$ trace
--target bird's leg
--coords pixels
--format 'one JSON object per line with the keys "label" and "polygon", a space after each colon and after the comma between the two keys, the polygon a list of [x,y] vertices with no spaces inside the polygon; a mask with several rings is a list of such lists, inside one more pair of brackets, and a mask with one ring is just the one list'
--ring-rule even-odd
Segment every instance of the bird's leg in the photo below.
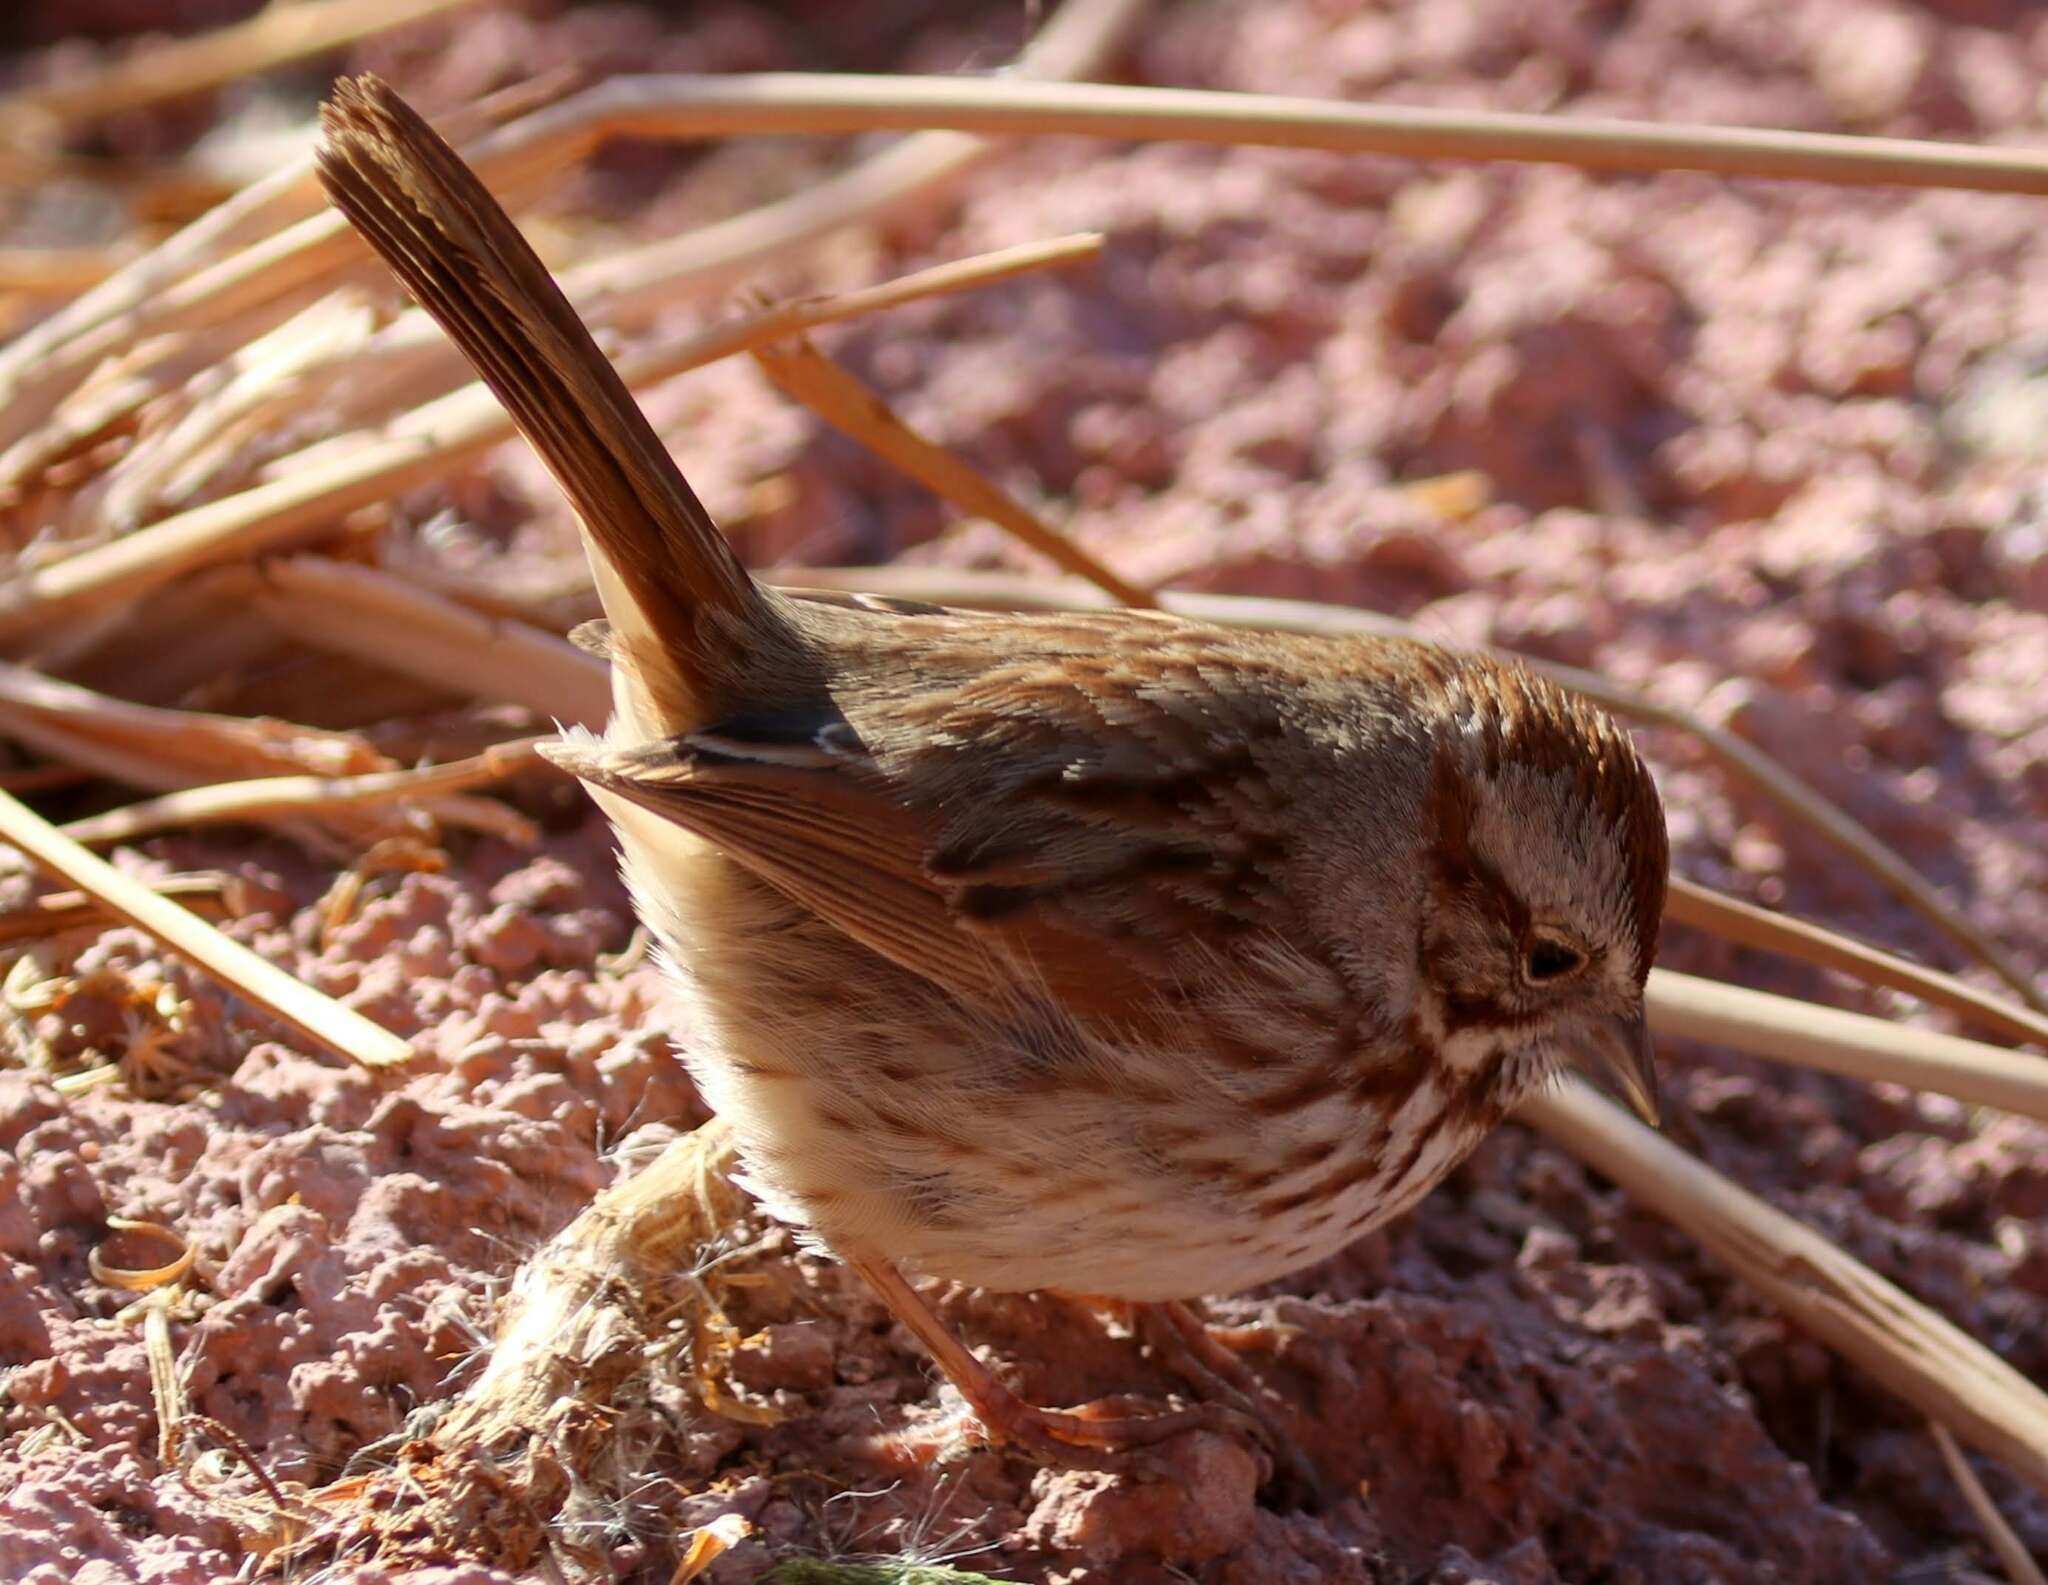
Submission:
{"label": "bird's leg", "polygon": [[1264,1444],[1266,1437],[1260,1422],[1218,1402],[1142,1415],[1090,1412],[1106,1406],[1092,1405],[1069,1411],[1043,1409],[1026,1403],[983,1366],[891,1263],[854,1261],[853,1265],[897,1318],[916,1336],[966,1401],[987,1440],[1055,1466],[1119,1472],[1130,1470],[1134,1453],[1186,1432],[1203,1428]]}

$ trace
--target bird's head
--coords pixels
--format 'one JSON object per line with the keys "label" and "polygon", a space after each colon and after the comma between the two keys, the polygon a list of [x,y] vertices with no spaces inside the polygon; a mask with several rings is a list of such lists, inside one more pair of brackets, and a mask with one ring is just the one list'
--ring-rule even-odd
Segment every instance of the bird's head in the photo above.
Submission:
{"label": "bird's head", "polygon": [[1668,871],[1668,843],[1657,787],[1626,733],[1605,714],[1522,668],[1474,664],[1457,675],[1437,731],[1425,806],[1425,871],[1417,944],[1419,1010],[1452,1065],[1489,1084],[1504,1109],[1567,1063],[1579,1066],[1622,1097],[1648,1123],[1658,1121],[1657,1085],[1644,1009],[1644,987],[1658,939]]}

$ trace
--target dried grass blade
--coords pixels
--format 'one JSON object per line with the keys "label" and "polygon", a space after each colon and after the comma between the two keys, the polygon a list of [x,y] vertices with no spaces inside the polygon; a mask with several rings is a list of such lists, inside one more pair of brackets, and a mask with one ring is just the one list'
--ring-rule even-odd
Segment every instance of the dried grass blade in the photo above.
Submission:
{"label": "dried grass blade", "polygon": [[[142,342],[198,333],[233,323],[231,346],[241,344],[284,317],[293,294],[314,295],[354,264],[368,267],[367,253],[339,216],[328,210],[308,155],[239,191],[0,349],[0,498],[20,487],[49,448],[39,433],[62,402],[101,363]],[[560,84],[542,79],[487,96],[442,121],[450,136],[463,137],[530,109],[538,93],[553,92]]]}
{"label": "dried grass blade", "polygon": [[114,1265],[103,1257],[101,1246],[94,1246],[88,1253],[88,1269],[95,1281],[124,1291],[146,1293],[178,1281],[193,1266],[197,1250],[184,1235],[160,1223],[118,1216],[108,1216],[106,1225],[114,1233],[147,1236],[176,1250],[169,1260],[152,1267],[124,1267]]}
{"label": "dried grass blade", "polygon": [[2048,1063],[2035,1056],[1885,1020],[1657,968],[1652,972],[1646,998],[1651,1025],[1660,1034],[1712,1043],[1784,1063],[1945,1094],[1974,1105],[1993,1106],[2048,1122]]}
{"label": "dried grass blade", "polygon": [[231,353],[182,378],[175,403],[162,403],[163,419],[145,423],[119,462],[73,502],[58,536],[95,538],[123,534],[220,488],[242,454],[269,455],[277,431],[294,432],[317,400],[306,388],[307,373],[346,366],[360,357],[376,332],[377,315],[366,299],[337,292],[308,305],[276,329],[258,334]]}
{"label": "dried grass blade", "polygon": [[[313,211],[319,194],[309,159],[297,162],[230,198],[0,349],[0,457],[11,455],[18,444],[41,427],[60,400],[98,359],[172,328],[162,322],[168,293],[179,282],[229,249],[246,245]],[[17,468],[0,464],[0,488],[17,478]]]}
{"label": "dried grass blade", "polygon": [[152,1302],[144,1310],[144,1343],[159,1431],[158,1454],[160,1470],[172,1470],[179,1466],[187,1408],[170,1335],[168,1310],[163,1302]]}
{"label": "dried grass blade", "polygon": [[[704,291],[739,282],[765,263],[789,258],[793,250],[855,222],[876,223],[963,173],[998,147],[984,139],[958,132],[918,132],[802,192],[659,243],[591,263],[564,276],[563,285],[575,303],[601,303],[611,324],[636,323],[672,302],[682,282]],[[1009,78],[1051,81],[1091,76],[1109,62],[1148,10],[1148,0],[1067,0],[1003,75]],[[612,85],[604,83],[563,104],[561,114],[575,103],[591,124],[604,124]]]}
{"label": "dried grass blade", "polygon": [[557,635],[508,618],[484,615],[378,569],[308,555],[269,562],[264,566],[265,587],[253,601],[267,619],[298,640],[359,658],[477,698],[518,704],[560,722],[602,729],[611,704],[607,668]]}
{"label": "dried grass blade", "polygon": [[806,408],[963,511],[993,521],[1025,545],[1086,580],[1120,604],[1150,608],[1158,603],[1151,593],[1123,579],[1089,553],[1053,529],[959,456],[921,436],[893,413],[881,397],[819,351],[804,336],[753,349],[753,358],[773,385]]}
{"label": "dried grass blade", "polygon": [[119,250],[96,247],[64,248],[0,248],[0,292],[19,292],[42,296],[70,296],[102,282],[126,261]]}
{"label": "dried grass blade", "polygon": [[[381,436],[338,451],[332,440],[273,465],[278,477],[237,494],[204,504],[46,567],[21,569],[0,582],[0,640],[19,640],[79,611],[133,597],[202,565],[270,550],[361,508],[436,478],[512,435],[511,420],[485,386],[473,383],[404,415]],[[619,361],[628,385],[644,386],[801,330],[931,295],[953,292],[1088,256],[1101,245],[1093,235],[1036,243],[942,266],[860,291],[791,302],[731,320]]]}
{"label": "dried grass blade", "polygon": [[41,868],[95,897],[109,911],[154,936],[235,993],[328,1050],[370,1067],[407,1062],[413,1053],[405,1041],[304,984],[141,882],[122,874],[9,795],[0,792],[0,839],[17,847]]}
{"label": "dried grass blade", "polygon": [[[353,265],[369,263],[367,250],[338,214],[325,209],[308,160],[299,162],[234,197],[0,352],[0,457],[34,432],[93,362],[147,336],[214,326],[295,291],[316,289]],[[707,291],[819,235],[887,212],[957,173],[989,148],[981,138],[933,131],[910,137],[818,187],[564,278],[575,300],[602,298],[615,319],[636,318],[670,302],[683,279],[696,278]],[[487,183],[500,189],[542,181],[612,137],[604,84],[541,114],[529,114],[479,140],[465,155]],[[1068,0],[1012,68],[1018,75],[1055,77],[1086,74],[1108,58],[1146,10],[1146,0]],[[476,109],[489,119],[521,109],[518,90]],[[440,126],[459,145],[472,130],[472,116],[448,117]],[[0,494],[21,471],[0,463]],[[420,315],[418,336],[431,329]]]}
{"label": "dried grass blade", "polygon": [[1349,103],[1228,91],[902,75],[791,73],[624,78],[611,94],[610,132],[664,138],[843,133],[943,128],[989,136],[1091,136],[1111,139],[1300,148],[1421,160],[1495,160],[1558,163],[1599,171],[1642,172],[1688,169],[1726,176],[2048,194],[2048,155],[2029,149],[1777,130]]}
{"label": "dried grass blade", "polygon": [[0,731],[54,757],[90,767],[99,774],[153,789],[182,788],[231,776],[279,772],[356,773],[392,769],[391,762],[354,734],[329,732],[288,723],[137,704],[47,676],[26,667],[0,662]]}
{"label": "dried grass blade", "polygon": [[1664,918],[1694,927],[1740,945],[1776,952],[1837,971],[1861,982],[1900,991],[1947,1010],[2010,1039],[2048,1046],[2048,1017],[2005,1003],[1954,977],[1906,960],[1814,923],[1767,910],[1674,875],[1668,895]]}
{"label": "dried grass blade", "polygon": [[1864,1266],[1802,1223],[1765,1203],[1572,1081],[1525,1104],[1518,1115],[1699,1242],[1798,1324],[1935,1421],[1997,1459],[2043,1492],[2048,1492],[2048,1395],[1967,1334]]}
{"label": "dried grass blade", "polygon": [[149,44],[111,61],[100,69],[56,84],[27,88],[0,99],[0,125],[48,122],[66,129],[122,111],[198,93],[313,56],[338,50],[369,36],[468,5],[472,0],[294,0],[269,4],[247,20],[187,38]]}
{"label": "dried grass blade", "polygon": [[[1529,657],[1515,657],[1617,713],[1686,732],[1706,747],[1716,760],[1841,851],[1901,901],[2005,981],[2034,1010],[2048,1014],[2048,999],[2011,957],[1876,836],[1756,748],[1682,710],[1657,703],[1590,672]],[[786,569],[785,578],[826,588],[862,589],[967,606],[1019,609],[1101,608],[1110,602],[1087,584],[931,569],[929,568]],[[1372,634],[1428,638],[1411,624],[1370,611],[1276,598],[1164,593],[1161,602],[1170,611],[1208,621],[1289,631]]]}
{"label": "dried grass blade", "polygon": [[538,841],[538,827],[515,811],[491,800],[458,800],[440,796],[498,780],[543,763],[534,749],[540,738],[501,744],[480,755],[444,764],[336,778],[311,776],[260,778],[186,789],[160,798],[68,822],[62,831],[80,843],[99,848],[161,831],[199,824],[248,821],[279,817],[317,817],[341,809],[405,800],[424,800],[424,807],[442,821],[485,830],[521,847]]}
{"label": "dried grass blade", "polygon": [[[984,159],[997,146],[967,134],[938,131],[914,134],[803,191],[668,239],[587,263],[562,275],[561,284],[573,302],[600,310],[610,327],[633,326],[673,304],[685,288],[697,296],[740,283],[763,265],[786,260],[794,250],[848,224],[878,222]],[[467,155],[493,185],[507,186],[531,180],[595,148],[611,136],[611,82],[562,100],[555,108],[483,141]],[[1088,76],[1107,63],[1148,9],[1148,0],[1066,0],[1004,75],[1045,81]],[[451,372],[463,368],[426,314],[408,313],[381,337],[379,353],[401,361],[421,352],[438,352]]]}
{"label": "dried grass blade", "polygon": [[[278,405],[305,401],[310,390],[343,414],[343,422],[382,421],[400,403],[420,402],[469,378],[470,372],[436,324],[426,314],[411,309],[381,329],[360,354],[344,363],[336,361],[282,397]],[[871,287],[825,296],[787,300],[769,310],[784,317],[755,324],[743,337],[750,345],[763,337],[868,314],[920,298],[993,283],[1032,270],[1081,262],[1100,253],[1104,241],[1098,234],[1087,233],[1029,244],[938,266]],[[614,327],[631,318],[608,296],[603,303],[607,323]],[[562,277],[563,289],[574,292],[581,276],[574,272]],[[718,354],[706,348],[705,362]]]}
{"label": "dried grass blade", "polygon": [[[0,911],[0,948],[76,929],[106,927],[119,918],[88,893],[75,891],[47,894],[23,908]],[[166,877],[142,883],[161,896],[176,899],[192,911],[228,912],[223,898],[232,878],[214,874],[192,874]]]}

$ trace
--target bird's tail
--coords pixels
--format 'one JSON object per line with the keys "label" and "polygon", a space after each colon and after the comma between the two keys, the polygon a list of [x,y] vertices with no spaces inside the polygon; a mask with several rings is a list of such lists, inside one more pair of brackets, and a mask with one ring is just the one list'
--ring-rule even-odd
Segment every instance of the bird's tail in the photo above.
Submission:
{"label": "bird's tail", "polygon": [[779,626],[769,599],[744,570],[559,288],[504,211],[460,158],[390,86],[368,75],[340,82],[324,109],[318,173],[334,202],[462,351],[551,471],[577,511],[608,622],[617,701],[643,735],[668,735],[702,725],[737,685],[750,644],[770,640]]}

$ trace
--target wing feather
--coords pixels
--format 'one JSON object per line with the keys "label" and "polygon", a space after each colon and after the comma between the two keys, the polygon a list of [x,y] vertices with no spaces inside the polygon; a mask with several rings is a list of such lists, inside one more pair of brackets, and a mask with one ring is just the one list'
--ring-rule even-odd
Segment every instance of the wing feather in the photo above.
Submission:
{"label": "wing feather", "polygon": [[819,751],[805,764],[789,749],[767,758],[740,758],[726,741],[713,737],[622,748],[598,743],[550,743],[546,756],[583,780],[645,808],[709,841],[802,907],[883,956],[954,994],[992,1007],[1013,1005],[1037,991],[1077,1016],[1111,1016],[1133,1006],[1146,975],[1137,961],[1118,974],[1115,957],[1042,913],[1023,909],[1003,919],[977,917],[973,900],[931,874],[932,837],[917,814],[890,796],[886,785],[861,763]]}
{"label": "wing feather", "polygon": [[1306,685],[1294,647],[1280,639],[1253,648],[1192,624],[1078,616],[1016,620],[994,648],[982,624],[845,596],[791,600],[798,627],[840,685],[827,693],[777,692],[686,735],[638,745],[586,743],[553,756],[580,777],[695,832],[810,912],[887,958],[960,996],[1011,1005],[1037,999],[1079,1017],[1142,1022],[1198,997],[1226,959],[1251,961],[1273,939],[1320,956],[1288,885],[1291,844],[1303,822],[1290,811],[1272,759],[1290,753],[1290,729],[1275,703]]}

